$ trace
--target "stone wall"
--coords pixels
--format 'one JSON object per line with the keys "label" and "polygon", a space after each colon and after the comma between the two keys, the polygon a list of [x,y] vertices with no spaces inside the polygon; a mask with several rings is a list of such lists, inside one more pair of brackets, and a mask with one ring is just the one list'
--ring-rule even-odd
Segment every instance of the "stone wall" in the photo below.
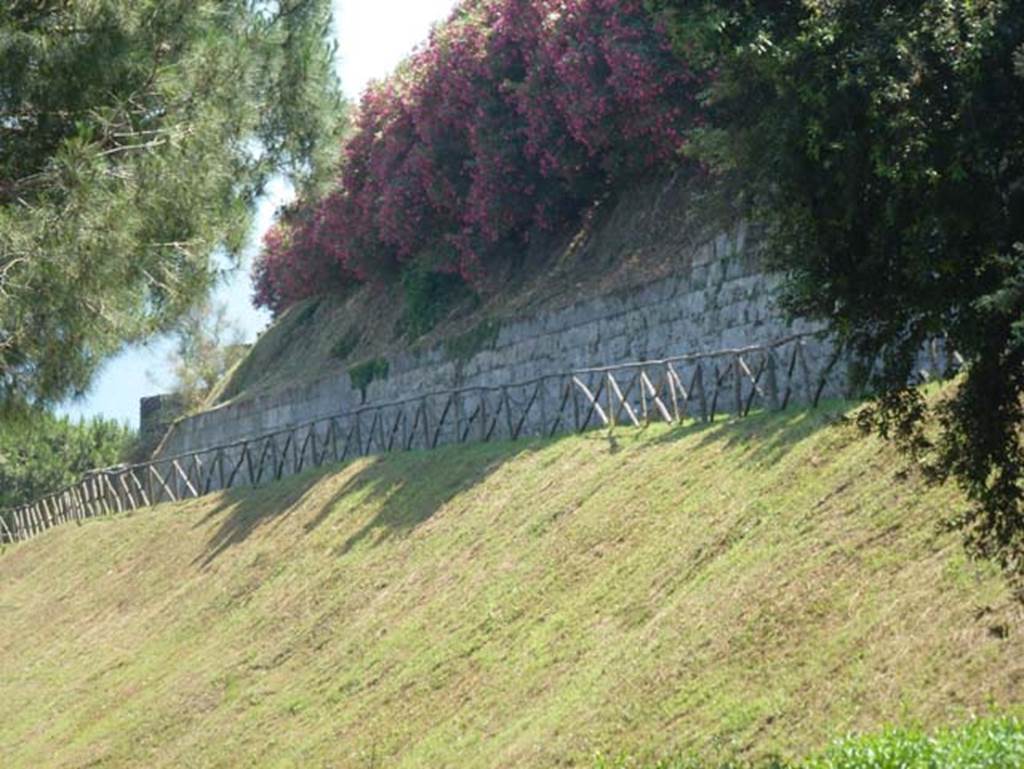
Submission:
{"label": "stone wall", "polygon": [[140,399],[139,412],[139,436],[140,452],[143,456],[147,456],[155,450],[176,420],[185,412],[185,404],[181,396],[174,394],[163,394]]}
{"label": "stone wall", "polygon": [[[399,354],[388,358],[388,378],[370,383],[366,391],[366,404],[404,399],[425,392],[468,386],[505,384],[581,368],[750,345],[816,329],[805,323],[787,324],[775,304],[778,276],[763,271],[744,226],[731,235],[723,235],[696,249],[689,267],[672,277],[645,284],[638,278],[633,287],[610,294],[566,302],[564,308],[529,317],[504,319],[496,334],[486,334],[486,346],[471,355],[454,353],[451,346],[440,345],[424,352]],[[363,393],[353,387],[347,374],[306,383],[195,415],[177,423],[157,454],[166,457],[242,440],[351,410],[363,403]],[[811,354],[825,355],[828,351],[820,348]]]}

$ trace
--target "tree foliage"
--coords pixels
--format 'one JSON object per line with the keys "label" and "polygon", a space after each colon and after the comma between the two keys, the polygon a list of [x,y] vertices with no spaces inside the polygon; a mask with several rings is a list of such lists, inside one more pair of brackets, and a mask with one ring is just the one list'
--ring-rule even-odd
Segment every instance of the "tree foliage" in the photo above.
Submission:
{"label": "tree foliage", "polygon": [[[1024,3],[1019,0],[858,2],[843,0],[770,3],[751,0],[658,0],[656,10],[668,20],[679,54],[715,76],[707,97],[709,123],[692,131],[694,151],[715,171],[720,186],[745,212],[770,224],[770,257],[789,277],[785,302],[795,314],[827,320],[840,339],[873,365],[871,379],[881,395],[868,420],[920,458],[935,479],[956,478],[977,505],[958,523],[975,552],[996,558],[1012,573],[1024,577],[1024,447],[1021,440],[1024,367]],[[906,387],[924,340],[943,336],[967,361],[966,375],[953,395],[937,408],[938,435],[928,435],[929,409],[917,391]]]}
{"label": "tree foliage", "polygon": [[486,282],[497,262],[520,250],[532,234],[565,224],[617,183],[675,159],[697,107],[698,79],[675,59],[663,29],[652,20],[639,0],[466,0],[389,79],[371,86],[363,97],[351,138],[346,142],[341,180],[329,195],[297,205],[268,237],[257,271],[257,301],[276,310],[327,287],[339,268],[345,281],[392,280],[413,261],[430,272],[456,274],[477,287]]}
{"label": "tree foliage", "polygon": [[175,333],[175,349],[169,360],[174,379],[173,390],[181,399],[182,407],[188,411],[200,408],[217,385],[244,356],[247,348],[242,342],[241,330],[228,320],[226,305],[206,301],[190,310],[183,319]]}
{"label": "tree foliage", "polygon": [[253,204],[271,174],[286,172],[304,189],[315,189],[331,166],[344,118],[329,40],[330,1],[319,0],[11,0],[0,7],[0,402],[51,402],[85,390],[100,363],[124,345],[167,330],[206,296],[216,273],[209,258],[219,247],[236,254],[244,243]]}
{"label": "tree foliage", "polygon": [[134,444],[135,432],[115,421],[99,419],[75,422],[66,417],[58,417],[46,412],[35,412],[5,420],[0,426],[0,511],[32,502],[80,479],[89,470],[113,466],[125,460]]}

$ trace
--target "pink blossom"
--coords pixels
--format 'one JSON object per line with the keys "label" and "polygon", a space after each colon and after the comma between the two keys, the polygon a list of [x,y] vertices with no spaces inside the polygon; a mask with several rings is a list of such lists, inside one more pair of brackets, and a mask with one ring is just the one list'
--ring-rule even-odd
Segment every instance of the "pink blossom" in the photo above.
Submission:
{"label": "pink blossom", "polygon": [[390,279],[407,261],[429,257],[432,270],[459,272],[470,284],[481,285],[493,260],[528,241],[531,231],[563,227],[610,187],[677,158],[686,129],[700,120],[697,96],[703,84],[672,51],[666,33],[645,11],[643,0],[466,0],[389,79],[372,85],[363,96],[352,134],[345,145],[338,187],[322,200],[300,207],[268,235],[257,269],[257,301],[276,310],[338,282]]}

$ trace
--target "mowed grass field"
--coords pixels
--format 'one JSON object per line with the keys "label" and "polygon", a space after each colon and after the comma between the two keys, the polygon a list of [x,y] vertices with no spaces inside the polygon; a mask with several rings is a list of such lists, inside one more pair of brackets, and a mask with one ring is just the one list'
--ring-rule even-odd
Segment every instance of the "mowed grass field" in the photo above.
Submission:
{"label": "mowed grass field", "polygon": [[365,460],[298,477],[261,490],[231,493],[61,529],[0,553],[0,767],[592,767],[597,755],[803,756],[845,733],[875,730],[886,724],[939,726],[1023,702],[1024,658],[1021,611],[991,568],[965,560],[956,535],[942,532],[941,521],[963,504],[954,489],[926,489],[888,448],[843,422],[835,405],[817,412],[756,416],[742,422],[447,449]]}

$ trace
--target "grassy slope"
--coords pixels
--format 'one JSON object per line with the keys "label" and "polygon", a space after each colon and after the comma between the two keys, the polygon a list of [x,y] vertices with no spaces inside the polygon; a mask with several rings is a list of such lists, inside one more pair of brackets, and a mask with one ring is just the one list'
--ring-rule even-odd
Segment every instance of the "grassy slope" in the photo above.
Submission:
{"label": "grassy slope", "polygon": [[955,538],[938,532],[937,516],[960,503],[951,490],[929,491],[895,480],[900,464],[876,442],[818,415],[789,414],[703,428],[661,429],[521,444],[467,447],[363,461],[249,493],[234,493],[57,531],[0,555],[0,767],[56,766],[538,767],[588,765],[595,751],[737,748],[749,754],[811,751],[846,730],[868,730],[890,721],[942,724],[974,710],[1019,703],[1024,685],[1023,623],[996,575],[965,562]]}

